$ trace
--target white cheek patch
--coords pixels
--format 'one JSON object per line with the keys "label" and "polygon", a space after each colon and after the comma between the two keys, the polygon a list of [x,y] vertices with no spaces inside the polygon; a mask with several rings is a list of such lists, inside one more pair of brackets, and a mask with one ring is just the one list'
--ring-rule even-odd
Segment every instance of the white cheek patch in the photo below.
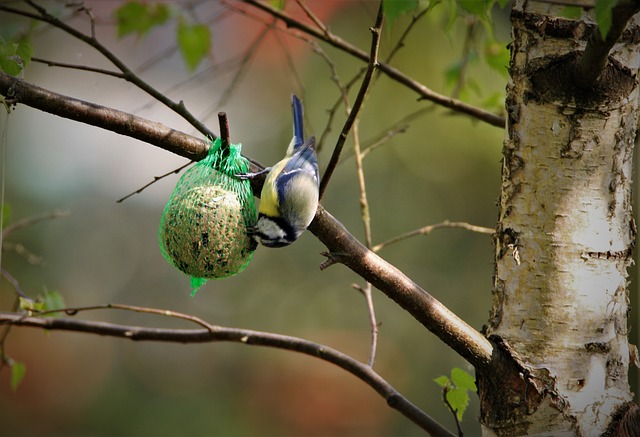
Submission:
{"label": "white cheek patch", "polygon": [[272,220],[267,217],[261,217],[258,221],[255,227],[260,237],[265,237],[269,240],[276,240],[283,239],[286,235],[283,229],[276,223]]}

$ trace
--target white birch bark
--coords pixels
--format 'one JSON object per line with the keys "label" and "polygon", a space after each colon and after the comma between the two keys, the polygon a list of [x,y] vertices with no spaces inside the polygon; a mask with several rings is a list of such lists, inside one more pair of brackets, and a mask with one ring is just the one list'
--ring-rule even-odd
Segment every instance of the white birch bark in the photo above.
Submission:
{"label": "white birch bark", "polygon": [[[602,435],[617,411],[633,398],[628,382],[629,351],[627,319],[628,303],[627,276],[636,234],[631,207],[631,182],[633,147],[638,113],[638,46],[625,35],[613,49],[602,85],[588,90],[576,90],[569,75],[572,63],[585,46],[587,37],[595,22],[584,16],[580,23],[556,17],[562,7],[522,0],[514,5],[511,77],[507,90],[508,125],[506,132],[498,230],[496,237],[496,268],[494,282],[494,303],[487,333],[503,340],[509,351],[523,367],[522,376],[536,388],[527,393],[514,390],[498,403],[482,402],[481,419],[485,435]],[[626,31],[638,35],[637,23],[632,19]]]}

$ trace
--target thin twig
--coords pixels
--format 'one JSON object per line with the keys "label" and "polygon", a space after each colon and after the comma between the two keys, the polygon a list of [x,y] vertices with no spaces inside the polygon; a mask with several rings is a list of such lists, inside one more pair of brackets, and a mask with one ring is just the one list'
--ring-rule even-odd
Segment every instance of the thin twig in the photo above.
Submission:
{"label": "thin twig", "polygon": [[159,176],[154,176],[154,179],[140,188],[133,192],[132,192],[116,201],[117,203],[121,203],[136,194],[140,194],[147,188],[164,178],[169,176],[173,174],[177,174],[185,168],[195,162],[194,161],[190,161],[185,164],[171,171]]}
{"label": "thin twig", "polygon": [[[347,107],[347,94],[350,89],[362,76],[366,72],[366,68],[363,68],[357,73],[343,86],[337,74],[337,69],[334,62],[331,59],[316,41],[300,35],[293,35],[304,40],[311,46],[312,50],[320,55],[328,64],[332,72],[331,78],[338,86],[341,91],[341,94],[334,104],[328,111],[328,115],[326,124],[317,144],[316,149],[320,152],[326,138],[331,131],[332,122],[339,107],[341,102]],[[418,21],[427,14],[431,7],[428,7],[414,16],[412,20],[394,46],[387,57],[384,63],[389,64],[394,57],[404,45],[405,40]],[[415,112],[416,115],[432,110],[432,108],[426,107]],[[376,148],[377,146],[370,151],[368,147],[363,150],[363,157]],[[402,120],[408,121],[413,118],[411,115]],[[377,145],[382,145],[385,141]]]}
{"label": "thin twig", "polygon": [[95,16],[94,16],[92,11],[90,7],[85,6],[83,2],[79,2],[81,3],[75,5],[77,8],[76,12],[84,12],[87,16],[89,18],[91,34],[91,37],[95,39],[96,35],[95,28]]}
{"label": "thin twig", "polygon": [[[275,38],[284,55],[289,70],[292,76],[292,80],[296,85],[291,87],[294,89],[301,89],[300,96],[304,97],[305,94],[304,89],[304,82],[296,65],[294,57],[285,39],[283,39],[279,32],[272,32],[272,34]],[[308,126],[311,124],[305,119],[305,125]]]}
{"label": "thin twig", "polygon": [[274,19],[271,25],[264,28],[251,43],[247,51],[243,57],[239,67],[230,84],[226,87],[222,96],[203,113],[202,118],[206,120],[212,113],[225,104],[240,83],[244,77],[256,53],[271,29],[275,24],[276,20]]}
{"label": "thin twig", "polygon": [[390,64],[392,60],[399,51],[400,49],[404,47],[404,42],[410,33],[415,27],[419,20],[425,16],[430,9],[436,4],[431,2],[428,6],[424,9],[412,17],[411,21],[405,29],[400,37],[394,46],[390,51],[384,63],[386,64]]}
{"label": "thin twig", "polygon": [[355,283],[351,286],[359,291],[364,295],[367,304],[371,331],[371,340],[370,353],[368,361],[368,366],[373,367],[377,351],[377,343],[379,331],[379,325],[376,319],[375,309],[372,296],[372,285],[367,281],[364,288]]}
{"label": "thin twig", "polygon": [[463,222],[451,222],[447,220],[440,223],[426,226],[400,235],[390,239],[373,247],[372,250],[376,252],[391,244],[419,235],[427,235],[435,229],[448,228],[460,228],[479,233],[487,234],[491,234],[495,233],[495,230],[487,227],[478,226]]}
{"label": "thin twig", "polygon": [[68,25],[57,18],[49,14],[46,9],[38,5],[31,0],[25,0],[26,3],[34,9],[38,13],[33,13],[8,6],[0,4],[0,10],[22,16],[45,22],[65,32],[82,41],[95,49],[111,62],[115,67],[123,73],[123,79],[133,84],[162,103],[169,108],[181,116],[201,133],[212,138],[216,138],[216,136],[189,112],[182,101],[178,102],[173,101],[150,85],[138,76],[112,52],[103,45],[93,36],[85,34]]}
{"label": "thin twig", "polygon": [[4,228],[2,232],[3,238],[7,238],[11,234],[16,231],[33,225],[43,221],[53,220],[55,219],[67,217],[70,215],[70,212],[66,210],[60,210],[56,209],[51,211],[27,217],[24,218],[12,223]]}
{"label": "thin twig", "polygon": [[[385,380],[368,366],[330,347],[299,338],[271,333],[217,326],[205,323],[205,329],[174,329],[150,328],[93,321],[76,320],[72,318],[28,317],[18,314],[0,312],[0,325],[24,326],[48,330],[59,330],[88,333],[129,339],[136,341],[153,341],[186,343],[233,342],[250,345],[270,347],[302,353],[334,364],[355,376],[370,386],[386,400],[389,406],[395,409],[433,436],[453,437],[449,431],[413,404]],[[163,310],[157,310],[162,315]]]}
{"label": "thin twig", "polygon": [[[466,114],[499,128],[504,128],[505,120],[503,116],[495,114],[453,98],[439,94],[395,68],[385,63],[379,63],[377,67],[389,77],[418,93],[421,99],[428,100],[455,111]],[[332,33],[325,35],[322,31],[303,23],[282,11],[264,2],[256,0],[243,0],[244,3],[261,10],[284,22],[287,26],[298,29],[339,49],[357,58],[369,63],[371,58],[367,53],[342,39]]]}
{"label": "thin twig", "polygon": [[22,291],[22,290],[18,281],[3,268],[0,268],[0,271],[5,278],[9,281],[14,288],[18,296],[24,299],[32,300]]}
{"label": "thin twig", "polygon": [[356,165],[356,172],[358,180],[359,192],[359,201],[364,229],[365,235],[365,246],[370,249],[372,246],[372,237],[370,212],[366,188],[366,184],[363,165],[363,156],[361,152],[359,136],[359,121],[356,120],[353,127],[354,145],[354,150]]}
{"label": "thin twig", "polygon": [[476,17],[473,16],[468,19],[460,64],[458,77],[454,88],[451,95],[455,98],[459,98],[460,93],[465,84],[466,76],[466,72],[471,55],[471,50],[474,39],[474,31],[478,22]]}
{"label": "thin twig", "polygon": [[375,25],[370,29],[372,33],[372,40],[368,66],[364,76],[353,106],[341,132],[320,184],[320,198],[322,198],[333,173],[339,161],[344,144],[361,108],[368,91],[375,69],[378,68],[378,53],[380,37],[380,30],[384,21],[384,17],[381,0]]}
{"label": "thin twig", "polygon": [[[365,239],[367,247],[371,247],[371,230],[370,217],[365,184],[360,148],[359,121],[357,117],[353,123],[354,152],[357,157],[357,172],[359,181],[360,195],[360,202],[362,214],[362,219],[365,231]],[[375,308],[373,304],[371,284],[367,282],[365,288],[354,285],[352,286],[362,292],[366,299],[371,329],[371,342],[370,353],[368,362],[369,366],[373,367],[375,360],[377,348],[378,334],[378,326],[376,321]],[[335,63],[331,59],[320,47],[315,41],[309,39],[309,42],[315,52],[319,54],[325,61],[330,68],[332,81],[336,84],[342,99],[347,117],[348,117],[352,110],[350,106],[346,87],[342,83],[339,77]],[[320,20],[313,16],[318,26],[327,29]],[[299,4],[304,7],[308,15],[312,15],[310,11],[298,0]]]}
{"label": "thin twig", "polygon": [[[358,179],[360,196],[359,201],[364,229],[365,241],[366,248],[371,248],[372,242],[371,220],[365,181],[362,154],[360,148],[359,119],[356,119],[353,126],[354,152],[356,159],[356,170]],[[372,295],[372,289],[371,285],[368,281],[363,291],[367,304],[371,327],[371,345],[369,361],[369,365],[373,366],[375,360],[377,345],[378,333],[378,329]]]}
{"label": "thin twig", "polygon": [[124,74],[120,72],[109,70],[93,67],[82,65],[59,62],[36,57],[32,57],[32,61],[44,64],[50,67],[56,67],[90,72],[109,76],[114,77],[121,79],[126,79]]}
{"label": "thin twig", "polygon": [[362,159],[364,158],[370,153],[374,151],[388,142],[392,139],[399,134],[405,133],[410,126],[409,124],[404,124],[397,127],[393,127],[389,129],[381,136],[364,148],[361,152]]}
{"label": "thin twig", "polygon": [[195,316],[169,310],[164,310],[152,308],[129,305],[121,304],[112,304],[108,304],[78,307],[70,307],[52,310],[42,311],[32,311],[39,316],[45,316],[63,312],[70,316],[74,316],[80,312],[109,309],[115,309],[155,315],[159,315],[167,317],[180,319],[189,321],[201,326],[210,331],[216,329],[214,326]]}
{"label": "thin twig", "polygon": [[442,396],[443,401],[453,415],[454,419],[458,432],[458,437],[464,437],[464,434],[459,420],[458,419],[456,411],[452,406],[446,397],[446,395],[448,391],[445,387],[444,389],[443,387]]}
{"label": "thin twig", "polygon": [[3,241],[2,244],[2,251],[13,252],[22,257],[30,264],[35,265],[41,265],[43,262],[43,257],[42,257],[31,252],[23,245],[18,243]]}
{"label": "thin twig", "polygon": [[327,26],[308,8],[304,1],[300,0],[296,0],[296,3],[302,8],[305,13],[318,27],[325,35],[329,35],[329,31]]}
{"label": "thin twig", "polygon": [[225,112],[219,112],[218,115],[221,143],[221,147],[223,150],[229,148],[231,144],[230,133],[230,129],[228,120],[227,116]]}
{"label": "thin twig", "polygon": [[[242,61],[242,56],[238,55],[217,64],[212,65],[187,77],[186,79],[174,83],[161,92],[166,95],[172,94],[194,83],[198,83],[206,79],[210,79],[218,77],[236,68]],[[150,108],[157,102],[154,98],[149,101],[144,103],[132,110],[133,114],[134,113]]]}
{"label": "thin twig", "polygon": [[[325,127],[317,143],[316,148],[318,152],[322,149],[326,138],[331,130],[334,118],[341,103],[344,107],[347,115],[347,117],[351,109],[348,100],[348,91],[357,81],[360,78],[361,74],[359,74],[347,84],[343,84],[339,76],[336,65],[326,52],[321,47],[317,42],[304,36],[302,39],[309,44],[313,52],[319,55],[329,67],[331,73],[330,78],[336,85],[340,94],[333,106],[329,110]],[[362,69],[361,73],[363,74],[366,69]]]}
{"label": "thin twig", "polygon": [[[11,330],[12,326],[11,324],[5,325],[0,333],[0,372],[4,367],[5,365],[12,366],[14,362],[7,355],[5,351],[5,343]],[[18,309],[20,305],[20,299],[17,295],[12,305],[11,312],[15,313]]]}

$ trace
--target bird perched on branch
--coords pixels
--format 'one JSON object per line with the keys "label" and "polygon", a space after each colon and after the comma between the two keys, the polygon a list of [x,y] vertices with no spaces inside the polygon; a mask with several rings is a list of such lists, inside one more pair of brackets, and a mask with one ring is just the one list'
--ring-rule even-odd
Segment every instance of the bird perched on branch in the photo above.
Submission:
{"label": "bird perched on branch", "polygon": [[297,96],[292,95],[293,115],[293,137],[288,147],[286,157],[272,167],[265,169],[258,173],[237,175],[242,178],[252,178],[259,174],[267,173],[261,193],[261,198],[258,214],[258,220],[255,226],[249,230],[249,234],[259,243],[267,247],[282,247],[293,243],[306,229],[314,218],[317,209],[319,197],[319,174],[317,158],[315,150],[315,137],[311,137],[305,141],[303,127],[303,108],[302,103]]}

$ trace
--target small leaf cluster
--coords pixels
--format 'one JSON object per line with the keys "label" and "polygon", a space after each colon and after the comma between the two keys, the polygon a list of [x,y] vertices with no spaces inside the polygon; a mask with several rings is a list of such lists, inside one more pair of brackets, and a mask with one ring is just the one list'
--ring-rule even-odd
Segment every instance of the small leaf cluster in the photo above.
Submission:
{"label": "small leaf cluster", "polygon": [[[49,291],[47,290],[35,299],[31,299],[24,297],[19,297],[19,307],[28,314],[35,312],[54,312],[48,315],[59,316],[61,312],[55,312],[65,307],[64,299],[60,293],[56,291]],[[12,391],[16,391],[26,374],[26,365],[22,362],[15,360],[6,354],[3,347],[0,347],[0,362],[11,369],[10,384]]]}
{"label": "small leaf cluster", "polygon": [[19,298],[20,309],[29,312],[27,313],[36,312],[44,312],[51,313],[50,316],[59,316],[61,312],[57,312],[65,307],[64,300],[62,296],[59,292],[46,290],[45,292],[40,295],[35,299],[32,299],[24,297]]}
{"label": "small leaf cluster", "polygon": [[181,14],[164,3],[149,3],[136,0],[130,0],[116,10],[115,15],[117,23],[117,33],[120,38],[132,34],[142,37],[146,35],[155,28],[166,24],[173,18],[177,20],[176,39],[178,47],[187,67],[191,71],[195,70],[208,53],[211,47],[211,34],[209,29],[205,24],[191,23]]}
{"label": "small leaf cluster", "polygon": [[485,88],[474,79],[474,75],[467,72],[471,66],[481,61],[504,78],[508,78],[508,68],[510,56],[506,41],[501,42],[495,37],[493,18],[493,11],[495,7],[504,8],[510,3],[506,0],[383,0],[383,6],[388,21],[392,25],[400,16],[410,14],[416,16],[421,13],[439,8],[444,19],[443,29],[448,35],[456,23],[463,22],[467,28],[467,38],[464,51],[459,58],[445,68],[444,73],[445,84],[456,92],[453,97],[468,100],[468,91],[482,98],[482,107],[502,109],[504,105],[504,90],[487,95]]}
{"label": "small leaf cluster", "polygon": [[477,392],[474,376],[457,367],[452,369],[450,377],[443,375],[433,380],[443,389],[443,399],[447,405],[455,414],[458,421],[462,421],[463,416],[469,403],[469,391],[473,392]]}
{"label": "small leaf cluster", "polygon": [[21,75],[27,65],[30,63],[33,51],[31,44],[25,40],[20,42],[6,41],[0,37],[0,71],[13,76],[17,76]]}

